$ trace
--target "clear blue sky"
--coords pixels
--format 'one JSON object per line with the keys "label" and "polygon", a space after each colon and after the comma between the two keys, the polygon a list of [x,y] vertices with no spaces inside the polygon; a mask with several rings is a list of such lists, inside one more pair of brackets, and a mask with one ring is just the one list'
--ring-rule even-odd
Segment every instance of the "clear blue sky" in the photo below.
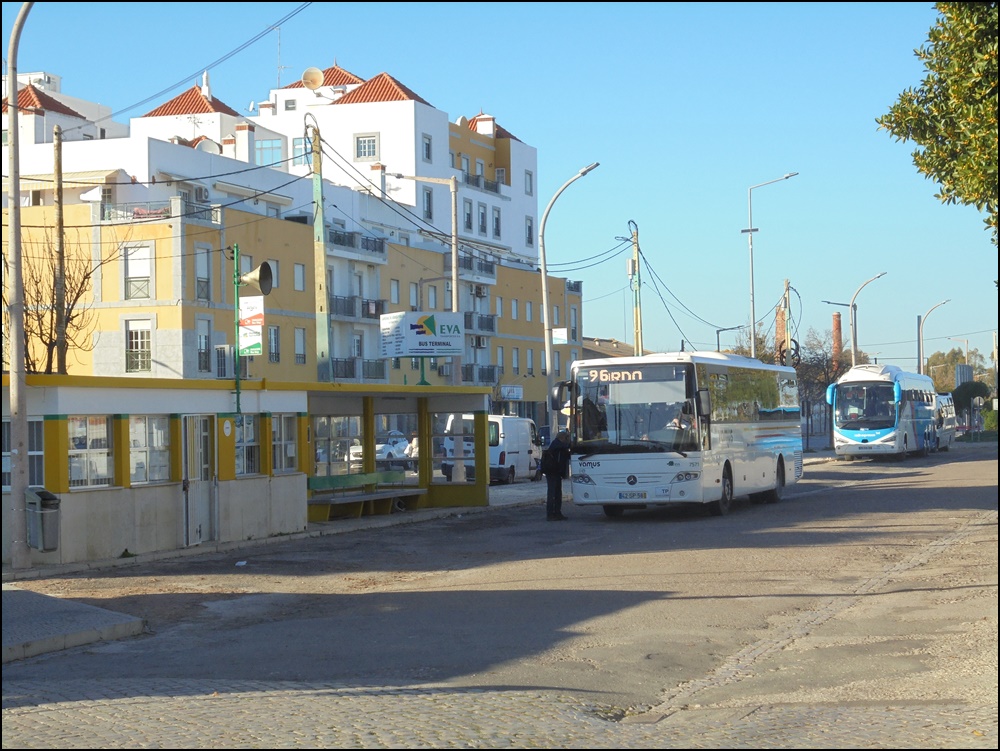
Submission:
{"label": "clear blue sky", "polygon": [[[38,3],[32,8],[19,41],[18,72],[43,70],[63,76],[63,92],[123,111],[169,88],[168,92],[115,118],[125,123],[197,82],[203,69],[226,57],[210,71],[213,94],[237,110],[298,79],[305,67],[338,64],[365,79],[386,71],[454,120],[486,111],[517,137],[538,149],[539,215],[562,184],[594,160],[602,166],[569,187],[553,206],[544,233],[549,272],[584,282],[584,334],[633,342],[632,295],[625,272],[630,246],[611,254],[635,223],[645,261],[641,294],[644,345],[649,349],[677,349],[682,338],[714,350],[718,329],[746,324],[751,312],[748,238],[748,188],[796,171],[799,176],[753,190],[755,308],[770,331],[786,277],[792,288],[792,318],[800,343],[808,330],[829,331],[833,312],[842,312],[845,347],[849,345],[848,310],[821,301],[848,302],[861,284],[881,271],[889,272],[858,295],[858,345],[881,361],[916,367],[917,318],[946,298],[924,324],[925,353],[969,345],[988,358],[997,324],[997,254],[979,211],[938,202],[934,183],[918,175],[911,159],[912,144],[898,143],[874,124],[905,88],[919,85],[925,73],[912,51],[923,44],[937,16],[932,3],[312,3],[290,18],[301,3]],[[3,3],[4,55],[20,3]],[[281,28],[236,51],[280,21]],[[733,344],[736,332],[723,332],[722,345]]]}

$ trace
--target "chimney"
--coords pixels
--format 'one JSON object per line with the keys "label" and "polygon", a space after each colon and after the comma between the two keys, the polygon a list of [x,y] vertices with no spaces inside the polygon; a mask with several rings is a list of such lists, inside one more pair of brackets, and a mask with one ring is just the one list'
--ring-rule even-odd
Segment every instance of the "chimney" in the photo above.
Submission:
{"label": "chimney", "polygon": [[379,189],[378,197],[386,196],[386,175],[385,166],[380,163],[375,163],[370,168],[374,174],[371,176],[375,179],[371,180]]}
{"label": "chimney", "polygon": [[236,125],[235,132],[235,158],[241,161],[254,164],[256,159],[255,146],[255,128],[252,123],[245,121]]}
{"label": "chimney", "polygon": [[211,100],[212,98],[210,86],[209,81],[209,75],[206,69],[203,74],[201,89],[201,93],[206,99]]}
{"label": "chimney", "polygon": [[783,304],[779,304],[776,309],[775,342],[774,353],[775,351],[775,364],[781,364],[779,354],[785,348],[786,326],[786,313]]}
{"label": "chimney", "polygon": [[843,347],[842,340],[841,315],[839,312],[834,312],[832,319],[832,356],[834,364],[834,373],[838,370]]}

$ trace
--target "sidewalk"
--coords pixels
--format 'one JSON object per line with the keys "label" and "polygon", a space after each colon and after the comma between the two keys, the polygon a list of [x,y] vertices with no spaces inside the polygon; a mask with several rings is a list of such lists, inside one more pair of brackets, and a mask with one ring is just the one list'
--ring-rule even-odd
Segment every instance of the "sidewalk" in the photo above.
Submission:
{"label": "sidewalk", "polygon": [[[537,505],[541,511],[544,505],[545,483],[528,482],[500,488],[490,494],[489,506],[425,509],[309,525],[309,529],[300,533],[250,542],[210,543],[187,549],[140,555],[131,558],[48,566],[16,571],[4,564],[2,575],[2,663],[101,641],[109,641],[138,635],[146,628],[141,619],[86,604],[43,595],[17,588],[15,581],[65,575],[82,571],[145,564],[159,560],[232,551],[241,549],[279,544],[292,540],[409,524],[450,516],[484,513],[496,508]],[[803,464],[807,466],[834,460],[831,449],[806,453]]]}

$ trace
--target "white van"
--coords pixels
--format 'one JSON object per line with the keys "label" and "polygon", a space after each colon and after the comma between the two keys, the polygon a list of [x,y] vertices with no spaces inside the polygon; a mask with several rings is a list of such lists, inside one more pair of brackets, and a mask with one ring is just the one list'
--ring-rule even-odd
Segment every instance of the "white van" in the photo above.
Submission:
{"label": "white van", "polygon": [[948,393],[937,393],[935,397],[935,450],[942,451],[948,451],[956,438],[957,420],[952,394]]}
{"label": "white van", "polygon": [[[490,476],[490,482],[512,483],[520,477],[535,481],[541,477],[541,457],[542,447],[535,423],[532,419],[503,415],[487,415]],[[474,451],[473,433],[474,429],[473,415],[467,413],[463,417],[464,455],[471,458]],[[444,440],[444,452],[446,457],[441,464],[442,472],[450,482],[453,466],[454,440],[447,436]],[[465,462],[467,479],[474,480],[474,462],[470,459]],[[448,420],[446,432],[452,433],[453,414]]]}

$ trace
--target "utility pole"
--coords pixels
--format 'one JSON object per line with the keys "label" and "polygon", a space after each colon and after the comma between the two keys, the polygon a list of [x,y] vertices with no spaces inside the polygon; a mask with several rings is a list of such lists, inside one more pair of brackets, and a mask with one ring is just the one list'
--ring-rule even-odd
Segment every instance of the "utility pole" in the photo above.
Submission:
{"label": "utility pole", "polygon": [[317,368],[317,382],[330,382],[332,378],[332,364],[330,346],[328,303],[329,291],[326,287],[326,265],[325,224],[323,198],[321,141],[319,127],[313,117],[313,126],[307,126],[307,130],[311,127],[311,167],[313,175],[314,231],[314,278],[315,300],[315,329]]}
{"label": "utility pole", "polygon": [[54,207],[56,239],[55,284],[55,337],[56,373],[67,374],[66,353],[65,264],[64,213],[63,190],[62,147],[62,129],[57,123],[53,129],[54,163]]}
{"label": "utility pole", "polygon": [[634,346],[634,355],[639,356],[644,353],[642,330],[641,307],[641,281],[639,257],[638,230],[634,221],[629,222],[632,232],[633,256],[629,265],[628,274],[633,291]]}

